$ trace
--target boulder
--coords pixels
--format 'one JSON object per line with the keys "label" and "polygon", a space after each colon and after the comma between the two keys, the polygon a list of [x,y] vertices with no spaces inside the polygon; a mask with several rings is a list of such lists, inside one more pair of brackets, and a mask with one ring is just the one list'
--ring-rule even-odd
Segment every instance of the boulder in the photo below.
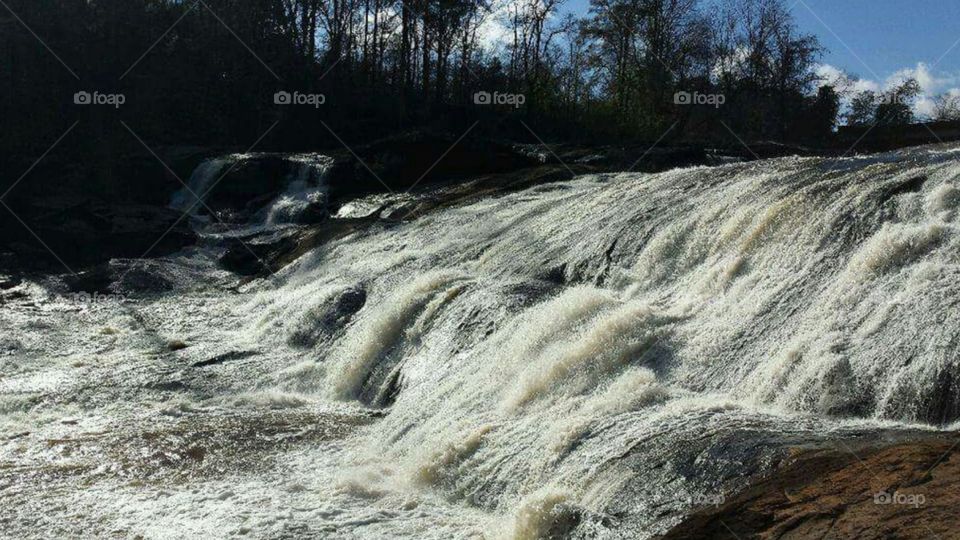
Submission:
{"label": "boulder", "polygon": [[227,270],[243,276],[262,276],[271,274],[282,268],[283,264],[278,262],[282,257],[295,249],[299,241],[298,233],[292,232],[285,234],[280,234],[265,238],[238,238],[229,240],[226,251],[219,260],[222,267]]}
{"label": "boulder", "polygon": [[[94,265],[115,258],[136,258],[161,256],[175,252],[195,242],[196,236],[180,213],[163,207],[137,204],[112,204],[92,199],[74,199],[62,197],[43,200],[33,200],[18,211],[18,215],[33,233],[28,232],[23,224],[18,224],[19,230],[6,229],[0,241],[23,260],[34,259],[56,262],[57,257],[72,266]],[[35,238],[33,234],[42,239],[42,243]]]}
{"label": "boulder", "polygon": [[75,274],[62,276],[63,281],[68,291],[72,293],[83,294],[149,295],[162,293],[173,289],[173,284],[164,277],[160,269],[146,261],[118,259],[90,267]]}
{"label": "boulder", "polygon": [[955,432],[919,432],[911,434],[888,433],[869,442],[846,441],[814,447],[795,448],[781,465],[740,492],[719,502],[696,510],[660,538],[667,540],[714,538],[857,538],[878,540],[892,538],[953,538],[960,526],[957,510],[960,500],[956,487],[960,475]]}
{"label": "boulder", "polygon": [[287,186],[289,176],[292,172],[293,162],[278,154],[264,154],[251,158],[239,160],[226,166],[225,175],[212,189],[205,199],[205,206],[200,209],[201,214],[206,213],[207,209],[214,210],[223,221],[242,221],[248,219],[253,214],[279,195]]}

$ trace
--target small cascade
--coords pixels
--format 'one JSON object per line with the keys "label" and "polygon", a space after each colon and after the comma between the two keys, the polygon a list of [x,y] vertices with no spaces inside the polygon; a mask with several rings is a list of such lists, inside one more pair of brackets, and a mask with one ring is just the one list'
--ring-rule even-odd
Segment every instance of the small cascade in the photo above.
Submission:
{"label": "small cascade", "polygon": [[239,181],[233,176],[242,173],[244,185],[249,187],[252,202],[243,198],[243,188],[239,194],[244,203],[258,205],[254,208],[233,209],[248,217],[248,226],[259,226],[270,228],[292,224],[320,221],[327,216],[328,193],[327,174],[333,162],[329,157],[313,154],[276,155],[272,154],[236,154],[204,160],[193,172],[186,187],[177,192],[171,200],[170,207],[197,217],[209,215],[212,209],[221,207],[217,199],[218,189],[227,188],[236,191],[229,183]]}
{"label": "small cascade", "polygon": [[242,156],[236,155],[205,160],[194,170],[189,179],[186,186],[174,194],[169,206],[173,209],[195,215],[202,213],[203,205],[209,192],[229,166]]}
{"label": "small cascade", "polygon": [[264,224],[270,226],[303,222],[316,218],[318,213],[326,214],[329,194],[329,187],[327,183],[327,174],[332,163],[331,159],[324,156],[310,155],[299,155],[289,158],[294,165],[289,177],[286,189],[261,212]]}

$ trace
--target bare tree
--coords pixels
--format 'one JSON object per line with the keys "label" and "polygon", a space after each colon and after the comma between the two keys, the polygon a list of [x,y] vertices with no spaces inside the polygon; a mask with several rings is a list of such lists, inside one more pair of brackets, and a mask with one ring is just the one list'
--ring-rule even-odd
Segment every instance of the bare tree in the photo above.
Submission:
{"label": "bare tree", "polygon": [[934,108],[932,118],[935,121],[955,121],[960,120],[960,94],[951,92],[939,95],[934,98],[933,103]]}

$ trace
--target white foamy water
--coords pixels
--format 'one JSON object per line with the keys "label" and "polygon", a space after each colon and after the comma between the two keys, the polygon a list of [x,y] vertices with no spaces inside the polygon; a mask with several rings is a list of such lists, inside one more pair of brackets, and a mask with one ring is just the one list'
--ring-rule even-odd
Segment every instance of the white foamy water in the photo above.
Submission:
{"label": "white foamy water", "polygon": [[[299,443],[279,452],[274,469],[244,470],[179,486],[126,486],[110,495],[110,483],[65,499],[123,523],[122,528],[156,537],[187,522],[191,534],[351,538],[541,538],[556,535],[584,538],[646,538],[665,531],[701,502],[742,486],[742,476],[762,471],[780,444],[906,424],[943,424],[960,419],[960,397],[950,382],[959,375],[960,313],[960,163],[954,149],[924,149],[846,160],[795,158],[648,174],[592,175],[438,211],[407,223],[372,227],[317,248],[278,274],[235,292],[172,294],[133,308],[163,339],[181,337],[192,345],[178,356],[146,361],[151,370],[176,374],[190,390],[163,410],[198,420],[222,410],[290,415],[310,410],[354,415],[373,410],[376,416],[341,437]],[[107,358],[142,357],[148,337],[132,329],[138,340],[121,341]],[[26,374],[14,381],[37,396],[60,379]],[[200,368],[191,365],[230,351],[250,351]],[[78,355],[88,354],[100,338],[85,346],[64,344]],[[126,321],[122,311],[103,308],[102,317]],[[128,418],[124,407],[100,415]],[[150,396],[166,404],[172,395]]]}
{"label": "white foamy water", "polygon": [[328,195],[327,174],[332,163],[330,159],[324,156],[308,155],[300,155],[290,158],[296,165],[287,180],[287,187],[277,198],[270,203],[263,213],[263,221],[268,226],[274,226],[279,224],[296,223],[307,212],[312,208],[325,208],[328,203]]}
{"label": "white foamy water", "polygon": [[[325,208],[328,202],[327,174],[332,163],[330,157],[314,154],[298,154],[284,157],[284,161],[289,169],[282,181],[285,187],[268,203],[256,213],[254,225],[260,225],[267,228],[287,224],[296,223],[312,208]],[[207,200],[221,182],[229,182],[228,175],[245,163],[268,156],[267,154],[237,154],[205,160],[195,169],[185,187],[176,193],[171,200],[170,208],[196,215],[208,213]],[[265,184],[271,184],[273,179],[263,179]]]}

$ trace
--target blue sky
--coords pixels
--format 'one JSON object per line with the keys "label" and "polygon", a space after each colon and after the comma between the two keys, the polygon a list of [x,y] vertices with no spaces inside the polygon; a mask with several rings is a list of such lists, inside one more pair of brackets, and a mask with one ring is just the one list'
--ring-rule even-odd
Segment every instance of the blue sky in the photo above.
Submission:
{"label": "blue sky", "polygon": [[950,73],[960,71],[960,24],[960,2],[952,0],[803,0],[792,9],[799,25],[804,30],[818,35],[829,52],[824,57],[824,62],[842,68],[866,78],[885,78],[904,68],[914,68],[922,62],[935,70]]}
{"label": "blue sky", "polygon": [[[793,4],[792,11],[801,30],[817,35],[828,50],[822,61],[865,78],[884,79],[905,68],[912,68],[921,62],[932,65],[947,52],[936,69],[952,73],[960,71],[960,44],[947,54],[960,38],[960,1],[954,0],[785,0],[788,6]],[[571,11],[584,13],[590,0],[568,0],[567,6]]]}
{"label": "blue sky", "polygon": [[[908,76],[916,77],[926,92],[917,107],[922,114],[930,103],[929,97],[944,92],[960,93],[960,26],[960,0],[784,0],[792,9],[798,26],[802,31],[817,35],[827,50],[822,59],[821,72],[826,76],[841,70],[862,79],[857,88],[881,90]],[[590,0],[568,0],[566,8],[577,13],[586,13]]]}

